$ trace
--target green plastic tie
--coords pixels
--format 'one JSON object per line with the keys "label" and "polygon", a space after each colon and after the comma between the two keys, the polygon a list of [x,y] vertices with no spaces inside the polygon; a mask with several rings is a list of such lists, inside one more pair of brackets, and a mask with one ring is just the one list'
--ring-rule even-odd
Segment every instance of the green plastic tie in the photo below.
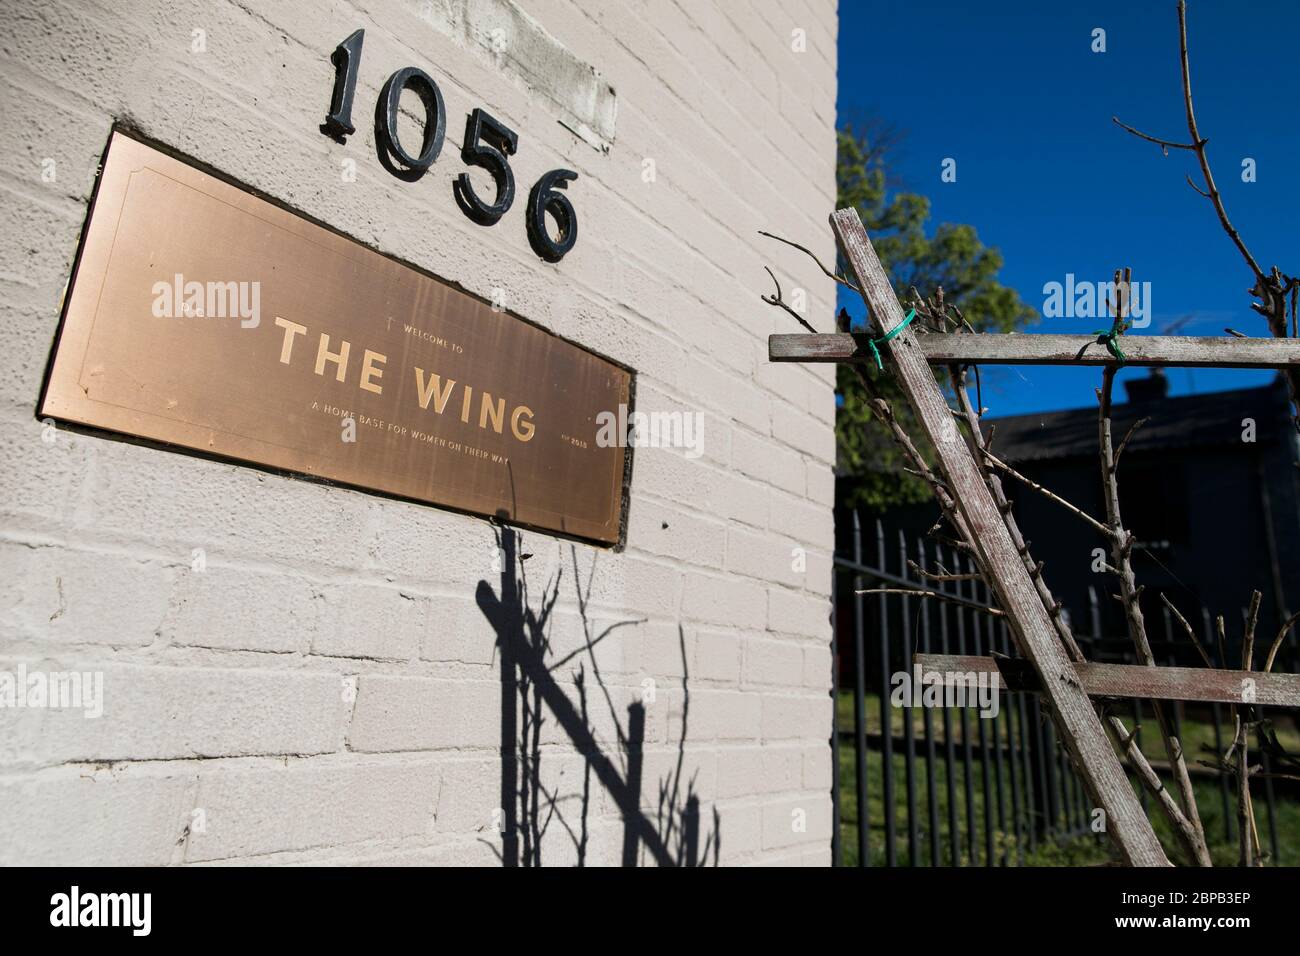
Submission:
{"label": "green plastic tie", "polygon": [[1122,319],[1117,318],[1110,329],[1095,330],[1093,334],[1097,336],[1096,343],[1105,345],[1112,356],[1116,358],[1121,366],[1125,364],[1126,358],[1118,342],[1118,337],[1124,333],[1127,328]]}
{"label": "green plastic tie", "polygon": [[915,317],[915,309],[911,309],[902,322],[885,334],[868,339],[867,343],[875,359],[878,369],[883,370],[883,365],[878,345],[890,340],[900,333]]}

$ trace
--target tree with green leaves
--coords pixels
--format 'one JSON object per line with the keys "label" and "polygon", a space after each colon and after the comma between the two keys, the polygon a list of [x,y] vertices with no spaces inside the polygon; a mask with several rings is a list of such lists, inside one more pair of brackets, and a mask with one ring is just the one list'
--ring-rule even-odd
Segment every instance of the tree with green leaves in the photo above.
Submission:
{"label": "tree with green leaves", "polygon": [[[973,327],[980,331],[1008,332],[1034,319],[1036,314],[1013,289],[1001,284],[996,277],[1004,262],[998,249],[984,246],[972,225],[941,223],[927,235],[930,205],[925,196],[895,189],[887,171],[888,153],[899,137],[880,123],[867,123],[861,133],[847,125],[838,131],[837,168],[837,208],[856,207],[901,302],[910,299],[913,289],[930,298],[941,288],[946,302],[959,308]],[[839,474],[850,478],[846,504],[874,509],[928,500],[930,493],[924,482],[903,470],[901,454],[885,427],[875,420],[867,406],[863,385],[854,370],[841,364],[837,370],[838,411],[836,425]],[[886,399],[896,394],[888,375],[869,367],[866,373],[873,376]],[[916,433],[907,419],[907,402],[892,402],[908,432]],[[855,317],[852,330],[866,329],[866,316]]]}

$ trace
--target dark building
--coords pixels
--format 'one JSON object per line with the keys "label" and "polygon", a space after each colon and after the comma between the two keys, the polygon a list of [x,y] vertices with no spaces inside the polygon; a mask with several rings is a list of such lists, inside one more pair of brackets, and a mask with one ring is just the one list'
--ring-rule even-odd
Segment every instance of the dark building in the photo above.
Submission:
{"label": "dark building", "polygon": [[[1226,619],[1230,666],[1238,667],[1242,620],[1253,589],[1262,592],[1256,667],[1287,616],[1300,606],[1300,453],[1284,381],[1264,387],[1169,398],[1165,376],[1158,372],[1125,382],[1128,397],[1113,408],[1114,441],[1117,445],[1135,421],[1147,419],[1120,456],[1119,483],[1122,518],[1137,539],[1134,561],[1150,636],[1164,647],[1163,657],[1192,665],[1198,660],[1176,624],[1166,645],[1166,614],[1159,594],[1165,593],[1202,634],[1221,613]],[[1121,638],[1126,634],[1114,575],[1093,569],[1111,558],[1107,540],[1081,518],[1010,477],[1003,480],[1035,559],[1045,562],[1045,579],[1081,634],[1099,629],[1106,638]],[[1104,520],[1098,449],[1098,414],[1095,407],[985,420],[993,435],[993,453],[1024,474],[1094,516]],[[929,503],[892,510],[880,518],[892,543],[900,530],[913,541],[934,523],[938,507]],[[1299,666],[1294,633],[1285,642],[1276,670],[1295,670]],[[870,539],[875,516],[862,516]]]}

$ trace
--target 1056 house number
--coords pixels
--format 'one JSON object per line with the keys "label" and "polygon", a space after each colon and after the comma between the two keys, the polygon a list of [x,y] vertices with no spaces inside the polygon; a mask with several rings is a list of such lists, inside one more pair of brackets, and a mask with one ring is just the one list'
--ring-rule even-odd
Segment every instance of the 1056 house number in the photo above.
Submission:
{"label": "1056 house number", "polygon": [[[392,74],[381,89],[375,112],[375,133],[382,163],[392,174],[409,182],[420,178],[438,158],[443,146],[446,127],[445,105],[437,82],[417,67],[403,67]],[[479,107],[469,113],[461,156],[465,164],[485,168],[494,178],[497,193],[490,204],[476,193],[466,172],[460,173],[452,189],[458,206],[473,221],[486,227],[496,224],[512,206],[515,196],[515,181],[508,159],[518,148],[518,135]],[[536,255],[549,262],[559,262],[576,243],[577,220],[572,204],[563,192],[568,182],[578,179],[576,171],[557,169],[545,173],[529,191],[526,214],[527,237]],[[356,130],[350,119],[365,31],[359,28],[339,45],[330,57],[336,71],[330,111],[320,130],[341,143]],[[401,95],[406,88],[419,95],[425,110],[423,141],[418,155],[411,155],[398,140],[397,119]],[[548,210],[560,226],[560,239],[553,238],[547,228],[546,215]]]}

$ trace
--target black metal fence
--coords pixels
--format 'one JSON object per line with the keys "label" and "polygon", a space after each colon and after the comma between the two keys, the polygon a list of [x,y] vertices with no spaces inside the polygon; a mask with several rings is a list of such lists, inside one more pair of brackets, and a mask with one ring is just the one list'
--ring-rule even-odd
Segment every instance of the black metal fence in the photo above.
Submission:
{"label": "black metal fence", "polygon": [[[902,690],[912,685],[914,653],[1015,656],[1017,652],[1004,618],[987,613],[992,603],[985,584],[976,578],[936,581],[919,571],[958,577],[975,572],[970,560],[953,549],[924,539],[910,540],[901,532],[888,534],[878,519],[866,535],[857,513],[841,516],[852,524],[834,559],[835,718],[834,741],[834,858],[836,865],[934,866],[1005,865],[1060,861],[1059,849],[1093,833],[1091,803],[1035,694],[1002,692],[995,715],[980,716],[976,707],[914,707]],[[1232,709],[1215,704],[1196,709],[1179,703],[1170,709],[1199,785],[1201,811],[1210,844],[1235,842],[1235,808],[1227,776],[1195,763],[1225,752],[1233,737]],[[1260,835],[1273,860],[1279,858],[1274,787],[1267,765],[1256,796]],[[1131,641],[1084,636],[1073,621],[1077,639],[1090,661],[1132,662]],[[1162,627],[1153,621],[1151,646],[1159,664],[1170,663],[1186,646],[1166,613]],[[1117,711],[1142,740],[1143,703],[1133,700]],[[947,600],[923,599],[900,593],[857,594],[860,590],[893,589],[941,591]],[[1091,591],[1090,625],[1093,636],[1102,630],[1096,590]],[[1212,809],[1205,808],[1206,787],[1219,789]],[[1195,739],[1182,738],[1182,723],[1190,717]],[[1207,640],[1211,621],[1203,619]],[[1161,810],[1148,806],[1154,820]]]}

